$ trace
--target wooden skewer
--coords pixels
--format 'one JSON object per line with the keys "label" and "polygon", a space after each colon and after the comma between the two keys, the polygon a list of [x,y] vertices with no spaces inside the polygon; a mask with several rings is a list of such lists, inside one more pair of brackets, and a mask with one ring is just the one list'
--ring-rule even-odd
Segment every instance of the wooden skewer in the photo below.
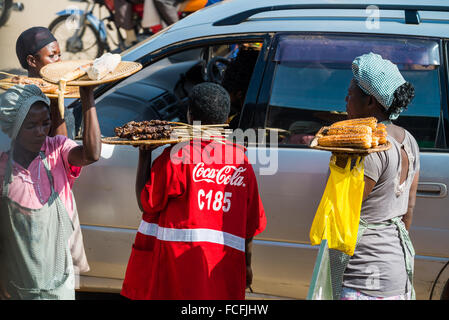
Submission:
{"label": "wooden skewer", "polygon": [[60,80],[59,82],[58,103],[58,108],[61,115],[61,118],[64,119],[64,94],[66,90],[66,81],[64,80]]}
{"label": "wooden skewer", "polygon": [[18,77],[18,75],[12,74],[2,71],[0,71],[0,74],[2,74],[12,77]]}
{"label": "wooden skewer", "polygon": [[201,125],[192,125],[180,122],[167,122],[170,124],[175,124],[183,126],[192,127],[226,127],[230,125],[228,124],[219,124]]}

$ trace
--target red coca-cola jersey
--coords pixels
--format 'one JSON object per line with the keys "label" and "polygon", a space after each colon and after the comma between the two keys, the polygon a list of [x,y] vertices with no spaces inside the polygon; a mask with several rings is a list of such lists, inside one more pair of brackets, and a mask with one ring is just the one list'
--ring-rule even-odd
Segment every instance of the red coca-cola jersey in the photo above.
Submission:
{"label": "red coca-cola jersey", "polygon": [[141,201],[144,211],[128,265],[121,294],[132,299],[244,299],[246,283],[245,239],[251,238],[263,231],[266,225],[266,219],[253,169],[244,153],[244,148],[233,144],[195,140],[182,146],[177,145],[166,149],[154,162],[149,180],[141,194]]}

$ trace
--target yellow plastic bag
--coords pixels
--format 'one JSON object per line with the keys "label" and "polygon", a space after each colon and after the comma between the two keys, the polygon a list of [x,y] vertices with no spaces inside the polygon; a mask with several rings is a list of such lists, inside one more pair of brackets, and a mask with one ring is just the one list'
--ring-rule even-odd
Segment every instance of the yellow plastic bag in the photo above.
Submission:
{"label": "yellow plastic bag", "polygon": [[357,239],[357,234],[359,225],[361,206],[363,198],[364,186],[364,166],[362,157],[358,157],[355,166],[351,169],[351,158],[350,156],[344,169],[335,164],[336,158],[333,154],[330,161],[330,175],[323,195],[313,221],[310,232],[311,245],[319,245],[322,239],[327,239],[329,248],[339,250],[349,255],[353,255]]}

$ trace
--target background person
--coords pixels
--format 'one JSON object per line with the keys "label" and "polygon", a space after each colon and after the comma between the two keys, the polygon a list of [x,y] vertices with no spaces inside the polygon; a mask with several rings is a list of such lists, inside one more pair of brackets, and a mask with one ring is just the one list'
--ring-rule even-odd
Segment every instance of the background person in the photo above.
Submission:
{"label": "background person", "polygon": [[[22,67],[27,70],[29,77],[41,78],[40,71],[45,65],[61,61],[61,54],[59,45],[56,39],[47,27],[32,27],[21,33],[16,42],[16,53],[19,61]],[[58,108],[57,99],[51,99],[51,105],[52,127],[50,133],[51,137],[58,134],[69,136],[65,119],[62,119]],[[67,108],[65,114],[69,119],[74,131],[74,126],[73,111],[68,112]]]}
{"label": "background person", "polygon": [[[342,259],[332,259],[332,268],[344,270],[342,281],[341,299],[370,300],[384,299],[401,300],[414,298],[413,282],[413,272],[414,250],[408,234],[414,209],[420,168],[419,149],[416,141],[408,131],[392,123],[414,98],[414,87],[403,78],[396,65],[376,54],[370,53],[356,58],[352,64],[353,77],[346,98],[346,110],[350,119],[374,116],[381,122],[386,124],[388,135],[387,139],[393,145],[389,150],[370,154],[365,157],[364,164],[365,186],[361,211],[361,220],[356,248],[353,257],[343,256],[344,263],[337,263]],[[336,163],[342,167],[346,164],[346,159],[340,157]]]}
{"label": "background person", "polygon": [[240,46],[237,55],[230,63],[225,70],[223,78],[222,85],[229,93],[231,100],[231,107],[230,116],[227,121],[229,124],[229,128],[233,129],[237,128],[240,120],[241,112],[243,107],[247,92],[257,59],[260,51],[252,48],[247,48]]}
{"label": "background person", "polygon": [[168,26],[175,23],[179,20],[178,11],[178,5],[187,0],[153,0],[156,8],[160,16],[166,25]]}
{"label": "background person", "polygon": [[72,196],[72,185],[81,172],[81,167],[91,164],[99,159],[101,150],[100,131],[94,102],[92,86],[80,88],[80,92],[85,126],[82,146],[62,135],[48,137],[51,126],[49,107],[50,101],[36,85],[16,85],[0,96],[0,127],[11,139],[11,150],[0,154],[0,183],[1,187],[0,216],[0,299],[74,299],[75,280],[69,241],[74,229],[72,223],[74,209],[71,202]]}
{"label": "background person", "polygon": [[[243,147],[228,143],[223,144],[214,141],[196,140],[184,144],[180,151],[171,155],[173,147],[166,148],[151,166],[151,150],[140,149],[136,181],[136,196],[143,215],[132,250],[125,277],[121,294],[131,299],[245,299],[245,289],[252,283],[251,255],[252,238],[265,229],[266,221],[264,210],[259,196],[256,178],[251,165],[245,155]],[[194,87],[191,94],[188,115],[189,124],[199,120],[203,124],[220,124],[226,121],[229,112],[230,98],[226,91],[219,85],[212,83],[202,83]],[[225,159],[234,159],[230,155],[243,161],[233,160],[230,164],[225,164]],[[195,160],[199,154],[200,162]]]}
{"label": "background person", "polygon": [[133,20],[133,5],[140,4],[144,3],[144,0],[114,0],[114,19],[118,27],[124,29],[126,34],[125,39],[125,47],[129,47],[137,43],[137,36],[134,29],[136,26]]}

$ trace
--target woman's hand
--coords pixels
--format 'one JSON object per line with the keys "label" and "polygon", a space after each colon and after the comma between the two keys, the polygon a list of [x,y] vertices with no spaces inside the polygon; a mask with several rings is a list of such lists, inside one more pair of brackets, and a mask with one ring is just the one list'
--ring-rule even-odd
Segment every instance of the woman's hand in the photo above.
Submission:
{"label": "woman's hand", "polygon": [[83,145],[72,149],[69,154],[69,164],[80,167],[85,166],[97,161],[100,157],[101,153],[101,136],[100,129],[97,117],[93,92],[93,86],[84,86],[79,88],[83,114],[83,121],[84,125],[83,134]]}
{"label": "woman's hand", "polygon": [[348,159],[350,156],[349,154],[339,153],[334,153],[333,151],[332,156],[336,157],[335,158],[335,164],[341,168],[345,168],[347,164]]}
{"label": "woman's hand", "polygon": [[250,287],[252,283],[253,278],[253,274],[252,269],[250,265],[248,266],[247,264],[246,269],[246,288],[250,288]]}

